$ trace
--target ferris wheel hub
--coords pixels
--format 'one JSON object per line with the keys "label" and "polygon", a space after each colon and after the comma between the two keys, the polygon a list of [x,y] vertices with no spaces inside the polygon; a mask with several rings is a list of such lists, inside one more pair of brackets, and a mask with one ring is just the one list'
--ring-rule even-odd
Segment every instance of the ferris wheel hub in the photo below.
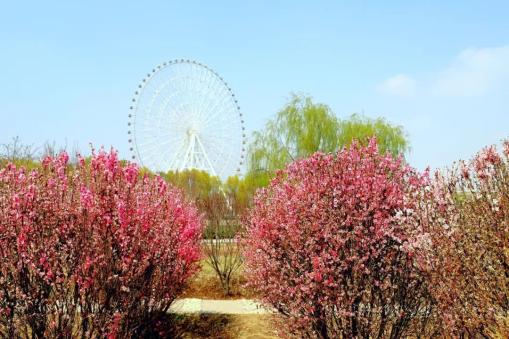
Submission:
{"label": "ferris wheel hub", "polygon": [[191,136],[196,135],[198,134],[198,130],[194,128],[189,128],[186,133],[187,133],[188,137],[193,137]]}

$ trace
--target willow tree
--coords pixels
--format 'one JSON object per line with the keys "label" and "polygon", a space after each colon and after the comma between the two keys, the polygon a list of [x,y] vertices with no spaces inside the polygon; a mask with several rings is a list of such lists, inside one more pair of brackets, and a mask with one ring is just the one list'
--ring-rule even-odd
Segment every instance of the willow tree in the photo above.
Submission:
{"label": "willow tree", "polygon": [[372,119],[355,114],[343,120],[338,118],[327,105],[313,102],[312,97],[293,95],[291,99],[275,117],[267,122],[263,130],[255,132],[248,148],[248,171],[245,178],[246,183],[252,187],[266,186],[275,170],[284,168],[287,164],[297,159],[306,157],[318,151],[327,152],[334,152],[343,147],[349,146],[354,139],[365,145],[372,136],[377,138],[381,152],[389,152],[395,155],[402,154],[408,150],[408,143],[403,127],[392,125],[382,118]]}
{"label": "willow tree", "polygon": [[381,153],[390,153],[395,156],[402,154],[408,151],[409,147],[405,132],[401,126],[392,125],[383,118],[370,119],[357,114],[353,114],[347,119],[340,121],[337,136],[339,146],[349,146],[354,139],[359,141],[365,146],[370,138],[375,136],[378,144],[378,148]]}

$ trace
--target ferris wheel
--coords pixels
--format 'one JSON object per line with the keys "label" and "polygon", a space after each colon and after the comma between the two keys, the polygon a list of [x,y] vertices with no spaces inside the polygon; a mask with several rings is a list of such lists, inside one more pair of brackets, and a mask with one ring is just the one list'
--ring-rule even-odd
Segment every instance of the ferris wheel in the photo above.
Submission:
{"label": "ferris wheel", "polygon": [[129,142],[133,160],[157,172],[176,171],[195,169],[203,170],[223,178],[240,172],[244,161],[246,141],[244,120],[237,101],[230,87],[215,71],[205,65],[195,61],[180,59],[162,63],[144,77],[135,92],[130,108],[129,119]]}

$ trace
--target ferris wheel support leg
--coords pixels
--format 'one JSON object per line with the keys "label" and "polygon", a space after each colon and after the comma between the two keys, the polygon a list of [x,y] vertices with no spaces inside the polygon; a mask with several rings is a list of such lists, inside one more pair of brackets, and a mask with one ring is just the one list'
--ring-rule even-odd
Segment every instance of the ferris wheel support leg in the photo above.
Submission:
{"label": "ferris wheel support leg", "polygon": [[215,172],[214,168],[211,163],[210,159],[208,157],[204,147],[201,141],[197,135],[195,136],[199,149],[200,147],[201,152],[212,175],[217,176],[216,172]]}
{"label": "ferris wheel support leg", "polygon": [[180,170],[184,170],[188,167],[194,167],[193,160],[192,158],[194,153],[195,143],[195,138],[191,136],[189,144],[186,151],[185,155],[182,159],[181,165],[180,166]]}

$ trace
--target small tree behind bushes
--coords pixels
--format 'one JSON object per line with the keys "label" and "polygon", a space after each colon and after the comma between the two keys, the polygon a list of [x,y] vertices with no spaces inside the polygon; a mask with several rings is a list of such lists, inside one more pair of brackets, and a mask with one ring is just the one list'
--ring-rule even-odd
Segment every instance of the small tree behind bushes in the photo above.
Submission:
{"label": "small tree behind bushes", "polygon": [[233,281],[242,264],[242,257],[240,249],[237,243],[237,236],[241,230],[240,223],[239,212],[236,205],[230,202],[235,202],[235,199],[231,199],[224,193],[216,193],[199,202],[200,208],[204,211],[207,218],[207,236],[204,240],[204,252],[206,256],[206,262],[214,271],[219,280],[222,289],[225,296],[232,295],[232,289]]}
{"label": "small tree behind bushes", "polygon": [[217,282],[224,295],[230,295],[235,292],[233,288],[237,274],[242,264],[242,259],[236,237],[241,227],[240,218],[250,204],[251,193],[254,189],[249,187],[245,180],[236,175],[228,177],[225,181],[202,170],[192,169],[188,170],[163,173],[162,177],[172,184],[180,188],[189,199],[195,202],[198,209],[203,215],[204,223],[204,233],[203,246],[206,262],[213,270],[217,277]]}
{"label": "small tree behind bushes", "polygon": [[88,161],[79,158],[76,167],[68,165],[68,156],[63,152],[56,158],[48,157],[43,160],[41,169],[28,172],[11,164],[0,171],[0,337],[123,337],[161,334],[161,318],[196,268],[199,257],[201,233],[201,219],[195,208],[183,200],[179,191],[171,188],[159,177],[140,176],[137,166],[131,164],[121,165],[115,152],[100,151]]}
{"label": "small tree behind bushes", "polygon": [[487,147],[480,152],[469,162],[460,162],[445,174],[437,173],[429,190],[424,191],[419,217],[432,246],[422,247],[419,256],[419,260],[429,273],[432,294],[437,304],[438,312],[441,316],[443,329],[448,335],[463,337],[493,336],[508,337],[509,333],[506,319],[509,308],[509,141],[504,141],[502,154],[498,153],[495,147]]}
{"label": "small tree behind bushes", "polygon": [[419,193],[426,183],[426,175],[420,175],[406,165],[402,159],[379,154],[376,141],[372,139],[366,147],[354,143],[351,147],[329,155],[317,153],[309,158],[295,162],[279,173],[267,188],[259,190],[254,201],[254,207],[249,217],[244,245],[244,253],[249,283],[261,296],[264,303],[286,316],[290,332],[302,336],[329,338],[382,337],[399,338],[414,333],[432,335],[429,324],[433,322],[433,304],[429,295],[427,280],[415,262],[414,250],[423,240],[419,225],[410,216],[418,207]]}

